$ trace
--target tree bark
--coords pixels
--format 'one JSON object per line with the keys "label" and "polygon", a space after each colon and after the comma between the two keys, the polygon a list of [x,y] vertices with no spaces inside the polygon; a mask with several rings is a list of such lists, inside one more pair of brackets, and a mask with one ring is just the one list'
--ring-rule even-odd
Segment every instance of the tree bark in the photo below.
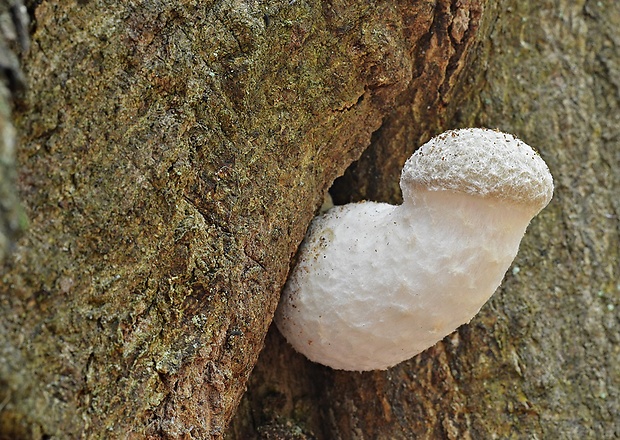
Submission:
{"label": "tree bark", "polygon": [[21,231],[25,228],[27,221],[19,201],[15,184],[17,174],[15,167],[16,131],[13,125],[11,108],[15,97],[23,91],[25,81],[21,68],[18,55],[27,50],[29,45],[28,26],[28,16],[25,8],[20,0],[0,0],[0,266],[4,261],[6,256],[11,250]]}
{"label": "tree bark", "polygon": [[[31,1],[31,48],[22,60],[28,90],[13,111],[19,136],[17,184],[30,225],[3,263],[0,284],[0,438],[223,438],[247,384],[248,391],[227,434],[231,438],[353,438],[612,437],[620,432],[619,271],[619,115],[620,6],[612,0],[572,2],[565,0],[534,2],[469,0],[353,2],[349,0],[295,1],[116,1]],[[331,190],[338,203],[362,198],[398,202],[398,174],[404,160],[425,140],[444,129],[472,125],[499,127],[538,148],[556,178],[556,195],[551,205],[531,224],[520,254],[502,287],[474,321],[426,352],[386,372],[344,373],[313,364],[296,354],[272,328],[251,378],[292,257],[327,188],[361,155]]]}
{"label": "tree bark", "polygon": [[[500,289],[472,322],[422,354],[387,371],[364,373],[339,372],[308,362],[290,348],[274,328],[270,330],[264,350],[249,381],[248,390],[228,433],[229,438],[299,439],[524,438],[614,438],[620,435],[620,283],[620,172],[620,3],[611,1],[548,1],[538,2],[504,1],[486,5],[477,41],[468,60],[465,77],[456,86],[445,117],[437,127],[486,126],[512,132],[539,150],[555,177],[556,190],[553,202],[531,223],[519,254]],[[371,145],[331,190],[340,203],[365,199],[398,202],[398,172],[407,154],[422,141],[417,131],[420,119],[411,103],[417,90],[410,88],[373,136]]]}

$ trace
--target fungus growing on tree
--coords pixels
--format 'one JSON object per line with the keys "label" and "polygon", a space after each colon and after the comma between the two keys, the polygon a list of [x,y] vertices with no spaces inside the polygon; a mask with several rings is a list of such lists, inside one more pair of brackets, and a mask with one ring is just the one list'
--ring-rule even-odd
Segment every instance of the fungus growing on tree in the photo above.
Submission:
{"label": "fungus growing on tree", "polygon": [[400,181],[404,203],[398,206],[382,203],[364,202],[335,207],[313,220],[298,253],[297,263],[290,273],[275,318],[278,328],[292,346],[311,360],[337,369],[362,371],[388,368],[421,352],[472,319],[497,288],[516,255],[520,242],[531,219],[550,202],[553,191],[553,179],[544,161],[532,148],[511,135],[487,129],[461,129],[447,132],[432,139],[416,151],[405,164]]}

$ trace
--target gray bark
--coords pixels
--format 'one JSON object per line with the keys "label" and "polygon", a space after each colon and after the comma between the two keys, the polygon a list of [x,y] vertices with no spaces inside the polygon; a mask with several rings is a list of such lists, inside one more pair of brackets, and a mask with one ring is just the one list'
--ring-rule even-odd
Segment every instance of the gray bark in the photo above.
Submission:
{"label": "gray bark", "polygon": [[20,0],[1,0],[0,5],[0,265],[4,262],[7,253],[11,251],[14,242],[26,225],[27,221],[19,201],[15,182],[17,173],[15,167],[16,132],[12,120],[12,109],[14,98],[20,94],[25,84],[18,55],[28,50],[29,43],[28,28],[28,16],[25,8]]}

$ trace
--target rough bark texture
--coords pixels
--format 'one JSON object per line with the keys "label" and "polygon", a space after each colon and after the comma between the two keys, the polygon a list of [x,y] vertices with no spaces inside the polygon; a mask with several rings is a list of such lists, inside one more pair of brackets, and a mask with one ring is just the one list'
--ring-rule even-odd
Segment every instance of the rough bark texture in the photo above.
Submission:
{"label": "rough bark texture", "polygon": [[[478,41],[467,67],[467,78],[460,83],[447,119],[436,121],[441,129],[463,126],[489,126],[512,132],[539,149],[556,179],[555,199],[531,224],[518,257],[499,291],[470,324],[415,358],[385,372],[359,373],[338,372],[310,363],[292,351],[273,327],[230,431],[229,438],[301,439],[522,438],[615,438],[620,436],[620,201],[620,3],[613,1],[555,1],[527,2],[507,0],[486,6]],[[415,146],[427,137],[420,135],[419,126],[429,124],[409,103],[416,95],[417,89],[409,89],[373,137],[373,144],[334,186],[332,191],[340,202],[364,199],[398,202],[398,167]]]}
{"label": "rough bark texture", "polygon": [[475,321],[425,353],[384,373],[340,373],[312,364],[293,352],[272,328],[244,400],[228,433],[229,438],[357,438],[612,437],[620,434],[619,225],[619,174],[620,6],[614,1],[396,1],[161,1],[110,2],[96,0],[32,2],[32,47],[22,61],[29,90],[14,115],[21,137],[18,186],[31,224],[2,268],[0,284],[0,438],[218,438],[224,435],[263,343],[291,259],[326,188],[370,145],[362,158],[332,190],[338,202],[363,198],[397,202],[399,168],[415,147],[438,131],[456,126],[485,125],[513,132],[540,150],[556,179],[556,199],[531,226],[519,257],[502,288]]}
{"label": "rough bark texture", "polygon": [[415,106],[434,110],[440,87],[447,88],[462,66],[460,59],[473,39],[480,11],[478,3],[392,2],[246,2],[224,0],[212,2],[84,2],[48,1],[32,4],[32,48],[23,62],[29,89],[16,118],[22,141],[19,153],[21,194],[32,224],[4,267],[1,286],[0,371],[1,401],[0,430],[6,438],[88,438],[135,437],[204,438],[221,436],[235,409],[264,340],[290,260],[326,188],[361,153],[396,98],[417,76],[424,90]]}
{"label": "rough bark texture", "polygon": [[14,96],[19,95],[23,89],[25,81],[17,54],[27,50],[29,45],[28,26],[28,16],[21,0],[0,0],[0,266],[4,261],[6,256],[11,250],[19,234],[26,226],[27,221],[21,206],[15,184],[17,173],[15,168],[16,132],[12,120],[12,106]]}

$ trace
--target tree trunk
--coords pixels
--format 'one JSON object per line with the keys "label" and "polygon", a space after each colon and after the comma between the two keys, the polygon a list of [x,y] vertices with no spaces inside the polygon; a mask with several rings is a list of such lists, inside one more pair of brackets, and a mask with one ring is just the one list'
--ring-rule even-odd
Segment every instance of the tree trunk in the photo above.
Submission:
{"label": "tree trunk", "polygon": [[[555,199],[530,225],[519,254],[498,292],[471,323],[429,350],[385,372],[356,373],[335,371],[309,362],[293,352],[274,327],[270,330],[265,348],[250,379],[248,389],[230,429],[228,438],[344,439],[479,438],[614,438],[620,436],[620,195],[620,3],[612,1],[551,1],[537,2],[507,1],[486,5],[476,43],[468,59],[466,74],[460,81],[448,106],[453,108],[440,123],[442,129],[465,126],[495,127],[514,133],[539,150],[555,177]],[[411,86],[374,135],[371,145],[331,190],[340,203],[365,199],[398,202],[398,169],[420,140],[417,129],[428,121],[417,114],[413,103],[417,86]]]}
{"label": "tree trunk", "polygon": [[[620,6],[613,0],[574,2],[563,0],[536,2],[468,0],[354,2],[250,1],[72,1],[31,1],[31,48],[21,61],[28,90],[13,109],[19,138],[17,187],[30,225],[5,259],[0,278],[0,438],[223,438],[245,388],[249,388],[227,433],[228,438],[445,438],[531,437],[608,438],[620,434],[620,284],[620,199],[616,194],[620,182]],[[398,170],[417,146],[443,129],[475,125],[501,128],[538,148],[555,178],[557,194],[549,207],[532,222],[519,255],[501,288],[473,322],[422,354],[387,371],[366,373],[339,372],[313,364],[294,352],[273,328],[267,333],[291,259],[327,188],[344,173],[331,190],[338,203],[364,198],[398,202]]]}

